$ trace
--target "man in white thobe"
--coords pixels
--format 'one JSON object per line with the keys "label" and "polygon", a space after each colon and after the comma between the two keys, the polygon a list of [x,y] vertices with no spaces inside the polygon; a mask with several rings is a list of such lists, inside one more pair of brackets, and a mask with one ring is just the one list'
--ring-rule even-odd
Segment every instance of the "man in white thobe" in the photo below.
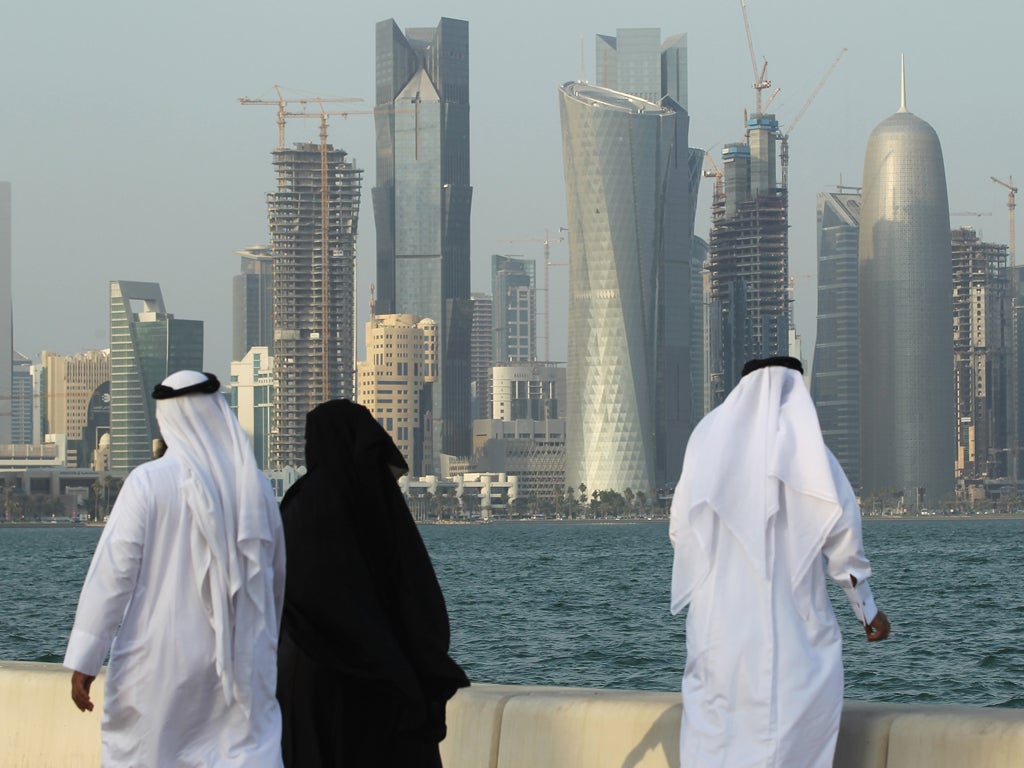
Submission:
{"label": "man in white thobe", "polygon": [[213,766],[280,767],[281,716],[275,696],[277,640],[283,603],[285,558],[280,515],[268,481],[258,469],[247,438],[220,393],[216,376],[182,370],[155,387],[157,421],[168,448],[163,457],[139,466],[128,475],[101,536],[83,586],[64,662],[72,671],[72,699],[82,711],[94,709],[88,691],[109,649],[102,731],[103,766]]}
{"label": "man in white thobe", "polygon": [[826,590],[825,573],[844,589],[871,642],[887,637],[889,621],[876,607],[867,581],[872,571],[862,549],[859,507],[845,474],[823,441],[814,407],[802,377],[802,367],[794,357],[749,361],[742,378],[723,404],[704,417],[691,435],[671,509],[670,538],[674,548],[671,606],[674,615],[689,606],[686,623],[687,656],[682,686],[683,708],[680,749],[682,767],[831,767],[843,702],[841,636]]}

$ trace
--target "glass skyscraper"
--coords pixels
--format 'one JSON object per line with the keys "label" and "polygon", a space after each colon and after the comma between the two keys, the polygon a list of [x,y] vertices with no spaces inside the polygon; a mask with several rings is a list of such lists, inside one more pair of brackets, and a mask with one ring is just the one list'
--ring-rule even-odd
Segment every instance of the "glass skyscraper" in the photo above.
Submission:
{"label": "glass skyscraper", "polygon": [[536,332],[536,262],[533,260],[494,254],[492,259],[493,329],[493,361],[495,365],[513,362],[527,362],[537,360]]}
{"label": "glass skyscraper", "polygon": [[468,22],[443,17],[436,28],[411,28],[402,33],[392,18],[376,25],[377,176],[373,196],[377,241],[377,313],[384,314],[404,313],[431,319],[438,323],[438,378],[433,387],[431,428],[435,455],[468,456],[471,452],[470,340],[472,319],[470,300],[470,156]]}
{"label": "glass skyscraper", "polygon": [[661,104],[606,88],[575,82],[560,86],[560,99],[569,232],[569,328],[566,483],[574,489],[583,484],[590,490],[630,490],[649,493],[676,480],[692,421],[690,363],[692,210],[689,189],[688,115],[668,96]]}
{"label": "glass skyscraper", "polygon": [[235,253],[240,256],[240,273],[235,275],[232,280],[233,300],[232,361],[241,361],[252,347],[267,347],[269,354],[273,354],[273,256],[270,248],[261,246],[251,246]]}
{"label": "glass skyscraper", "polygon": [[882,121],[871,133],[865,154],[859,247],[859,311],[861,463],[861,484],[864,495],[896,489],[911,508],[937,506],[954,487],[954,424],[952,277],[948,202],[942,150],[936,132],[929,124],[906,110],[905,92],[899,111]]}
{"label": "glass skyscraper", "polygon": [[110,390],[111,470],[127,471],[152,458],[152,442],[159,434],[155,413],[155,402],[151,396],[153,388],[171,373],[182,369],[203,370],[203,321],[178,319],[166,312],[159,285],[155,283],[114,281],[110,285]]}
{"label": "glass skyscraper", "polygon": [[859,487],[860,464],[859,419],[858,314],[858,249],[861,203],[861,194],[840,191],[817,194],[817,240],[818,278],[817,327],[811,382],[811,394],[816,406],[822,433],[826,443],[838,460],[854,488]]}

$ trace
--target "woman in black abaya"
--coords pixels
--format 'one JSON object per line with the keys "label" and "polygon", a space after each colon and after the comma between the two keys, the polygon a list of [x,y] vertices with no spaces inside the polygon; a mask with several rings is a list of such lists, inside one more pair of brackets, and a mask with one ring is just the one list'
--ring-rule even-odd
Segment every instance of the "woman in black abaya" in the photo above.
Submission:
{"label": "woman in black abaya", "polygon": [[365,407],[343,399],[323,403],[306,415],[306,473],[286,494],[282,504],[287,556],[286,596],[279,651],[278,696],[282,710],[284,763],[291,768],[323,766],[401,766],[409,768],[441,766],[438,744],[445,736],[445,704],[458,688],[470,684],[460,667],[448,656],[449,624],[444,600],[428,555],[395,479],[409,469],[390,437]]}

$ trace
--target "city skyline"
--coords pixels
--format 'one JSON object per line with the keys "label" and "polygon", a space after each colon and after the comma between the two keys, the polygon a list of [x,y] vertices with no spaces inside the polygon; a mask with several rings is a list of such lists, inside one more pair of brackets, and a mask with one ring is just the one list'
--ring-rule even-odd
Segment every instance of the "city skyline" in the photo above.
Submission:
{"label": "city skyline", "polygon": [[[0,116],[0,179],[13,182],[15,347],[34,358],[44,348],[69,353],[107,346],[106,281],[121,276],[161,283],[168,301],[184,315],[207,321],[207,368],[226,378],[231,353],[230,290],[235,248],[267,240],[263,192],[273,186],[267,158],[276,141],[270,110],[242,110],[236,97],[270,95],[275,82],[316,94],[364,98],[354,109],[373,107],[373,25],[390,14],[407,25],[430,25],[443,15],[470,22],[474,187],[472,289],[487,290],[489,255],[508,250],[501,238],[539,237],[565,223],[556,84],[593,72],[593,35],[624,27],[653,26],[689,34],[690,145],[718,149],[734,136],[744,108],[753,108],[751,67],[739,4],[704,1],[673,12],[653,3],[636,3],[627,14],[579,5],[524,7],[551,24],[522,24],[532,37],[531,54],[513,69],[496,52],[509,32],[508,21],[467,1],[426,8],[404,2],[372,10],[334,8],[325,3],[300,3],[294,13],[319,11],[325,38],[335,36],[331,22],[344,23],[346,45],[313,45],[306,35],[297,51],[268,4],[226,4],[213,8],[187,1],[170,8],[117,8],[110,6],[49,8],[4,7],[0,27],[10,35],[0,49],[5,71],[29,73],[12,80],[7,109]],[[972,5],[972,20],[991,34],[985,48],[964,49],[956,31],[921,3],[832,8],[812,38],[803,33],[805,4],[751,0],[747,5],[757,54],[769,60],[768,75],[782,89],[771,107],[786,130],[842,47],[850,48],[803,118],[791,141],[791,272],[814,274],[815,196],[835,183],[858,184],[869,130],[894,108],[900,50],[907,51],[908,85],[915,109],[927,116],[944,142],[951,210],[992,214],[986,218],[953,218],[952,225],[978,224],[985,241],[1006,242],[1006,191],[988,179],[1012,175],[1020,151],[1010,136],[1013,107],[996,93],[1009,86],[1012,16],[1023,12],[983,2]],[[329,139],[366,168],[373,161],[373,117],[334,118]],[[365,205],[358,250],[358,326],[365,321],[374,268],[373,225]],[[813,345],[815,315],[813,278],[797,280],[796,324],[808,351]],[[564,302],[552,301],[552,358],[565,359]],[[711,185],[704,185],[697,215],[697,235],[708,231]],[[288,123],[288,142],[314,138],[313,120]],[[565,269],[551,269],[556,294],[566,289]],[[542,248],[522,244],[520,255],[538,258]],[[566,261],[566,246],[554,244],[552,261]],[[958,112],[985,116],[983,121],[959,119]],[[107,212],[117,205],[117,227]],[[39,306],[64,308],[42,314]],[[881,30],[871,20],[887,18]]]}

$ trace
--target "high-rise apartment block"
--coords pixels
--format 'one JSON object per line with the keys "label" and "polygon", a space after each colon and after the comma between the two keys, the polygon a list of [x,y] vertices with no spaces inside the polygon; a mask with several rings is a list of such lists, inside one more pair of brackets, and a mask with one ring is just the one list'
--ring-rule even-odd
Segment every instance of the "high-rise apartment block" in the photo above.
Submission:
{"label": "high-rise apartment block", "polygon": [[861,202],[860,192],[820,192],[817,197],[817,275],[818,279],[817,328],[811,383],[811,394],[816,406],[822,433],[826,443],[844,469],[854,489],[859,487],[860,465],[859,422],[858,311],[858,250]]}
{"label": "high-rise apartment block", "polygon": [[359,400],[388,432],[406,460],[414,477],[438,472],[432,464],[431,433],[427,426],[431,419],[432,389],[437,377],[437,355],[439,330],[436,321],[411,315],[374,315],[366,325],[366,360],[358,363]]}
{"label": "high-rise apartment block", "polygon": [[34,396],[32,361],[24,355],[16,351],[13,355],[12,364],[11,444],[34,444],[34,407],[36,400]]}
{"label": "high-rise apartment block", "polygon": [[471,365],[471,394],[473,419],[490,417],[491,401],[491,371],[494,361],[494,341],[495,331],[493,299],[491,295],[482,293],[472,293],[470,298],[472,310],[471,351],[470,357]]}
{"label": "high-rise apartment block", "polygon": [[278,467],[304,465],[304,438],[306,414],[324,400],[355,397],[355,254],[362,172],[346,159],[346,152],[329,144],[301,143],[272,152],[277,181],[276,190],[267,196],[273,270],[274,329],[273,348],[274,372],[274,425],[271,437],[271,466]]}
{"label": "high-rise apartment block", "polygon": [[906,109],[905,89],[899,111],[882,121],[870,135],[865,155],[859,245],[859,330],[861,454],[861,487],[865,496],[898,488],[908,507],[937,506],[954,487],[955,442],[952,421],[954,411],[952,279],[948,201],[942,149],[933,127]]}
{"label": "high-rise apartment block", "polygon": [[182,369],[203,370],[203,321],[176,319],[166,311],[159,285],[155,283],[112,281],[110,285],[110,470],[127,471],[152,458],[152,441],[160,435],[155,416],[155,401],[151,398],[152,389],[171,373]]}
{"label": "high-rise apartment block", "polygon": [[259,468],[265,470],[270,468],[270,439],[273,423],[274,384],[273,359],[268,348],[264,346],[254,346],[239,360],[231,362],[231,395],[230,406],[250,441]]}
{"label": "high-rise apartment block", "polygon": [[[685,83],[667,76],[665,62],[684,56],[685,39],[663,48],[658,30],[619,30],[617,38],[598,38],[598,79],[619,89],[574,82],[560,87],[560,99],[569,235],[569,336],[566,483],[574,488],[582,484],[593,490],[635,490],[649,494],[676,481],[693,419],[691,328],[697,313],[690,300],[693,239],[692,171],[687,143],[689,118],[680,101]],[[653,100],[634,94],[655,92]]]}
{"label": "high-rise apartment block", "polygon": [[240,256],[240,271],[232,280],[233,303],[232,330],[232,361],[241,361],[251,347],[266,347],[271,355],[273,354],[273,255],[270,248],[263,246],[251,246],[235,253]]}
{"label": "high-rise apartment block", "polygon": [[0,182],[0,444],[11,444],[12,371],[14,350],[13,345],[12,259],[12,190],[10,182]]}
{"label": "high-rise apartment block", "polygon": [[1009,475],[1011,338],[1010,313],[1010,283],[1007,262],[1008,249],[1006,245],[983,242],[973,228],[961,227],[952,231],[951,241],[953,296],[953,344],[957,442],[955,470],[958,484],[978,486],[980,491],[987,479],[1005,478]]}
{"label": "high-rise apartment block", "polygon": [[[68,462],[71,466],[90,467],[92,455],[97,446],[98,435],[109,432],[110,349],[104,350],[91,350],[72,355],[62,355],[48,351],[41,352],[41,363],[44,370],[45,410],[46,432],[66,435],[68,442]],[[96,424],[90,429],[90,416],[96,414],[95,399],[106,394],[105,423]]]}
{"label": "high-rise apartment block", "polygon": [[377,176],[373,194],[377,243],[377,309],[381,314],[402,313],[435,319],[438,325],[437,378],[433,385],[432,437],[434,455],[468,456],[471,450],[470,340],[472,316],[470,301],[470,155],[468,22],[443,17],[436,28],[411,28],[402,33],[392,18],[376,25]]}
{"label": "high-rise apartment block", "polygon": [[722,184],[716,185],[712,203],[712,222],[709,247],[711,322],[718,326],[716,334],[720,345],[713,353],[709,375],[713,404],[719,404],[739,380],[744,362],[749,359],[788,354],[789,323],[788,268],[788,193],[779,179],[776,149],[779,126],[773,114],[755,114],[747,120],[745,141],[725,145],[722,151]]}

